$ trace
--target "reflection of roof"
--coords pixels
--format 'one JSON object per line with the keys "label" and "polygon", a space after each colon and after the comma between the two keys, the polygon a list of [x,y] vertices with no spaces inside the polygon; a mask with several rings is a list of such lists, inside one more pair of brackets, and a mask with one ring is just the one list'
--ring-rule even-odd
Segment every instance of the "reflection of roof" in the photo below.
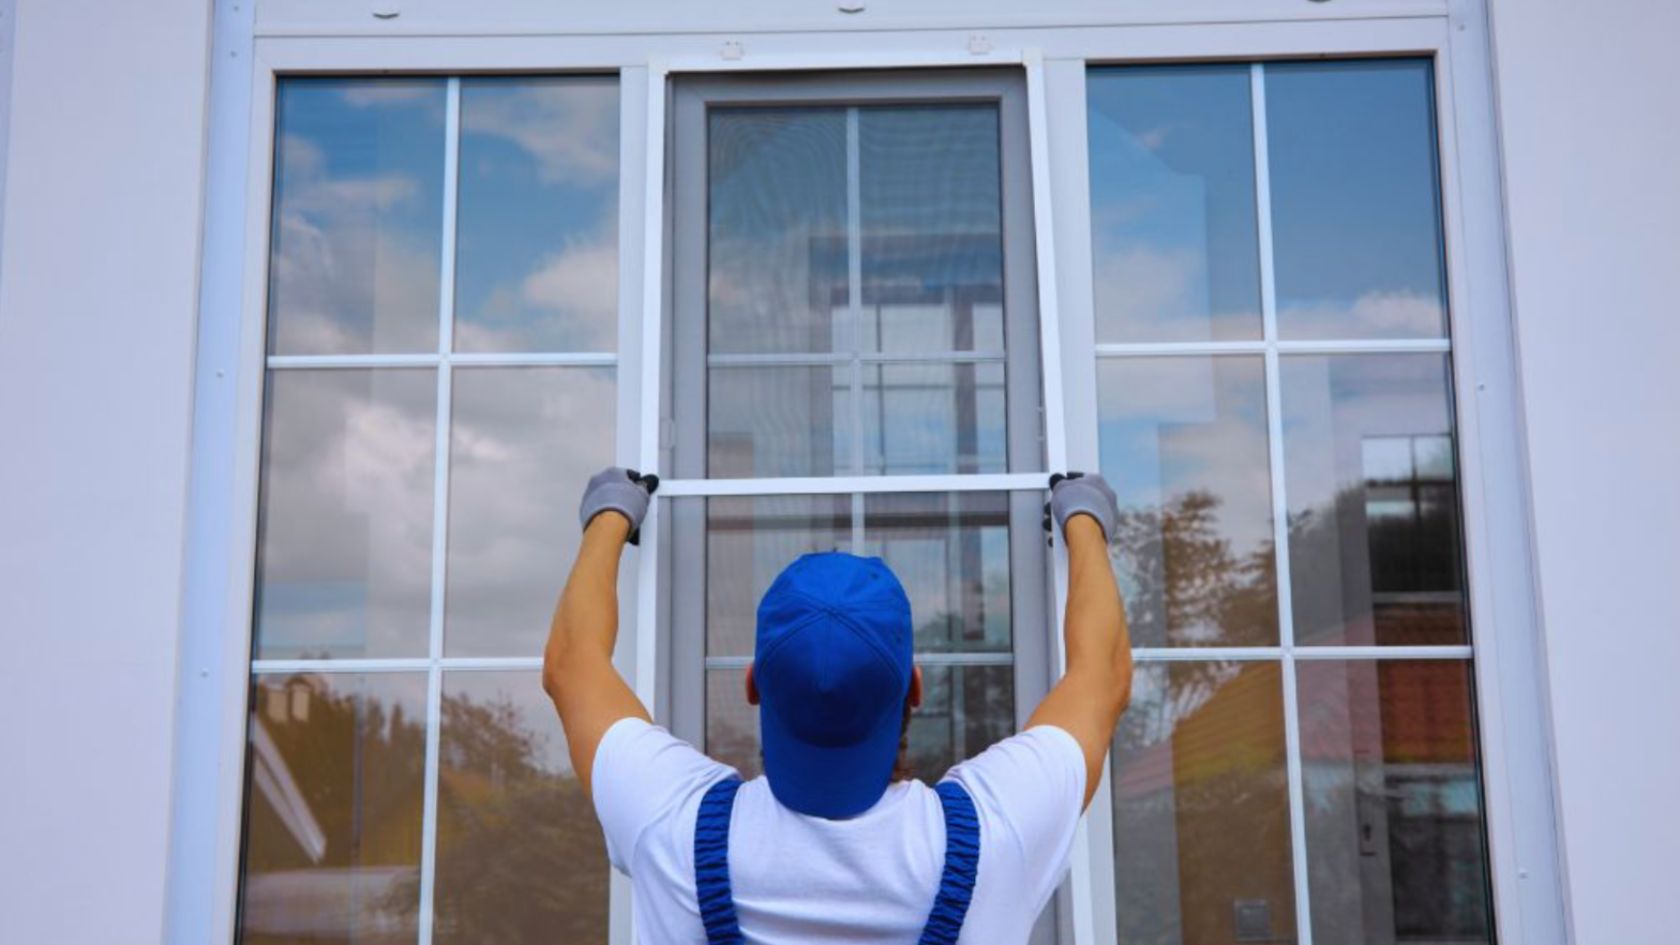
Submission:
{"label": "reflection of roof", "polygon": [[[1339,661],[1297,663],[1302,699],[1300,725],[1303,761],[1308,764],[1352,766],[1357,758],[1361,763],[1465,765],[1473,759],[1466,663],[1445,660],[1348,663]],[[1122,796],[1135,797],[1207,780],[1283,772],[1284,732],[1280,670],[1273,664],[1254,664],[1224,681],[1209,675],[1207,683],[1217,686],[1205,701],[1175,723],[1170,736],[1121,761],[1115,789]],[[1376,675],[1360,682],[1350,703],[1350,666],[1373,666]],[[1171,714],[1182,693],[1173,689],[1167,703],[1150,711]]]}
{"label": "reflection of roof", "polygon": [[260,718],[253,718],[251,727],[252,783],[268,802],[285,829],[312,862],[320,862],[326,851],[326,838],[295,781],[279,750]]}
{"label": "reflection of roof", "polygon": [[241,919],[245,934],[347,941],[383,934],[413,934],[417,927],[412,907],[405,909],[396,891],[400,884],[415,881],[418,871],[414,866],[316,868],[251,874],[246,880]]}

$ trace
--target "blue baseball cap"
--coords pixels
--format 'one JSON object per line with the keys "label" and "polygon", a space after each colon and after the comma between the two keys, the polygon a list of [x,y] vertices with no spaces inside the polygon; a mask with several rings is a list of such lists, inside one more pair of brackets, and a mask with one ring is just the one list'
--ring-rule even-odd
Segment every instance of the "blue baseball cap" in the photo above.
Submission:
{"label": "blue baseball cap", "polygon": [[760,717],[764,767],[772,793],[782,805],[802,813],[833,819],[855,816],[876,804],[889,784],[897,755],[905,703],[912,676],[912,625],[908,598],[898,579],[880,558],[834,552],[805,554],[782,571],[765,594],[758,607],[754,677],[760,696]]}

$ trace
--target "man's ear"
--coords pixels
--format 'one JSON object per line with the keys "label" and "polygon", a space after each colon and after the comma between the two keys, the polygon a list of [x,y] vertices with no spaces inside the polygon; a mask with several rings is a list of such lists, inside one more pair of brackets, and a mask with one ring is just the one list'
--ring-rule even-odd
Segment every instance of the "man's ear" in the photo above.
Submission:
{"label": "man's ear", "polygon": [[908,698],[909,703],[912,708],[919,707],[923,700],[923,680],[921,666],[913,666]]}
{"label": "man's ear", "polygon": [[760,695],[755,681],[752,664],[749,664],[746,671],[745,678],[745,690],[746,700],[749,705],[757,706],[760,702]]}

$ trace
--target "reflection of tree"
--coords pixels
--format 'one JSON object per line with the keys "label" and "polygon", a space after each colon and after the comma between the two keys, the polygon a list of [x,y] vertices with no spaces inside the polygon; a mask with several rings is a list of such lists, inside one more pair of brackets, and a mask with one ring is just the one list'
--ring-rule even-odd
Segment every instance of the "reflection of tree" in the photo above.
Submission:
{"label": "reflection of tree", "polygon": [[[1121,941],[1130,945],[1169,945],[1236,941],[1232,902],[1249,899],[1269,904],[1271,933],[1284,938],[1293,934],[1289,868],[1289,845],[1280,676],[1276,664],[1197,660],[1150,666],[1151,685],[1141,685],[1115,739],[1116,873]],[[1135,645],[1276,644],[1277,606],[1273,543],[1266,539],[1244,552],[1234,550],[1219,521],[1220,497],[1206,490],[1175,494],[1165,504],[1124,509],[1111,552],[1128,598],[1128,616]]]}
{"label": "reflection of tree", "polygon": [[523,943],[532,941],[603,942],[607,934],[608,869],[603,838],[591,805],[570,773],[556,773],[539,756],[541,741],[517,707],[505,698],[480,703],[463,694],[443,698],[434,940],[443,943]]}
{"label": "reflection of tree", "polygon": [[1165,505],[1129,507],[1122,512],[1111,552],[1131,601],[1127,612],[1136,645],[1189,644],[1264,644],[1276,641],[1277,611],[1272,545],[1268,539],[1242,555],[1232,549],[1217,520],[1221,498],[1203,489],[1174,495]]}

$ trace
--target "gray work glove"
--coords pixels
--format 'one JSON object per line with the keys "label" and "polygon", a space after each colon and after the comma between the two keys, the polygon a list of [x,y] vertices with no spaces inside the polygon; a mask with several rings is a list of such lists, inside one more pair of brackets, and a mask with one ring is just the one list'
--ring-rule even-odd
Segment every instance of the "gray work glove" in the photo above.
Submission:
{"label": "gray work glove", "polygon": [[649,507],[651,494],[658,488],[658,477],[651,474],[645,476],[632,469],[620,467],[607,467],[590,478],[580,504],[579,517],[582,527],[586,528],[593,518],[605,511],[616,511],[625,517],[630,524],[629,543],[639,545],[639,529]]}
{"label": "gray work glove", "polygon": [[1106,540],[1112,540],[1118,523],[1119,513],[1116,493],[1101,475],[1070,472],[1064,475],[1060,473],[1052,475],[1050,480],[1051,500],[1045,504],[1043,525],[1047,531],[1051,531],[1052,517],[1056,526],[1064,528],[1068,519],[1081,514],[1089,515],[1097,521]]}

